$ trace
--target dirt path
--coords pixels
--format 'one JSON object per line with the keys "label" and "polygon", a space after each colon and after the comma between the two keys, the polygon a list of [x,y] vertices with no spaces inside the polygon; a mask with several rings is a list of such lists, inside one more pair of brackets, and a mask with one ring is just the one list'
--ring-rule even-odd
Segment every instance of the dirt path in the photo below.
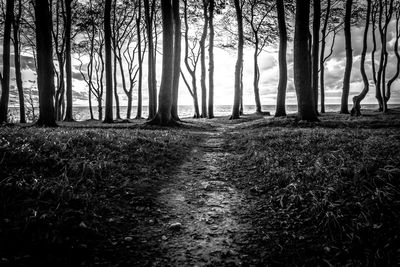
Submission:
{"label": "dirt path", "polygon": [[224,148],[226,125],[224,128],[220,128],[215,132],[208,132],[202,133],[202,142],[192,150],[190,158],[180,166],[178,171],[171,184],[160,191],[159,203],[164,207],[162,213],[167,214],[166,234],[162,237],[163,241],[161,246],[165,255],[164,260],[168,265],[179,266],[240,266],[244,256],[239,253],[240,234],[248,230],[248,226],[239,224],[237,210],[246,209],[243,196],[233,187],[229,183],[228,179],[220,169],[226,160],[227,152]]}

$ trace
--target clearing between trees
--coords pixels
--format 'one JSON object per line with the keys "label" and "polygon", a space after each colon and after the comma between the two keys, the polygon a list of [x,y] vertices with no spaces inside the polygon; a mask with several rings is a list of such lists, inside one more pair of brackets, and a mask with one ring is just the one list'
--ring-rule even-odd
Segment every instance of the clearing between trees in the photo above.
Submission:
{"label": "clearing between trees", "polygon": [[0,265],[27,266],[37,265],[48,266],[225,266],[272,265],[396,265],[399,256],[400,172],[400,121],[398,113],[393,111],[389,116],[368,112],[362,118],[350,118],[344,115],[332,114],[323,115],[318,123],[297,122],[295,117],[275,118],[252,115],[233,122],[224,117],[211,120],[186,120],[181,127],[169,128],[127,124],[112,125],[107,129],[102,123],[63,123],[61,127],[53,129],[14,126],[0,128],[0,196],[2,205],[0,211]]}

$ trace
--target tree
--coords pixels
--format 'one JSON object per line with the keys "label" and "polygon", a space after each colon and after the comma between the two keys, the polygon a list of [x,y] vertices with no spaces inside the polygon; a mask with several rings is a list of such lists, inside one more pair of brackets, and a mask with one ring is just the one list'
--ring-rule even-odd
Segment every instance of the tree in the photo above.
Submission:
{"label": "tree", "polygon": [[367,0],[367,4],[366,19],[363,37],[363,47],[361,55],[360,66],[360,71],[363,79],[364,87],[360,94],[356,96],[353,97],[353,107],[351,111],[351,115],[354,116],[360,116],[361,114],[361,108],[360,104],[367,94],[369,90],[369,80],[366,73],[365,66],[366,55],[368,46],[368,34],[371,14],[372,0]]}
{"label": "tree", "polygon": [[353,0],[346,0],[346,7],[344,23],[345,39],[346,62],[344,77],[343,84],[343,88],[341,102],[341,106],[340,113],[345,114],[349,114],[348,107],[348,100],[350,89],[350,81],[352,68],[353,58],[352,52],[351,29],[351,20]]}
{"label": "tree", "polygon": [[312,122],[313,121],[319,121],[315,110],[314,94],[311,86],[310,73],[309,41],[308,37],[309,29],[310,0],[296,0],[295,30],[294,43],[294,81],[298,104],[298,119]]}
{"label": "tree", "polygon": [[207,36],[209,19],[208,12],[208,10],[209,0],[202,0],[203,6],[203,20],[204,18],[203,30],[200,41],[200,48],[201,52],[200,56],[201,70],[201,76],[200,80],[201,86],[201,94],[202,92],[201,99],[201,117],[206,119],[207,115],[207,98],[206,77],[206,60],[205,62],[206,54],[206,50],[205,45]]}
{"label": "tree", "polygon": [[240,116],[241,88],[241,81],[242,83],[241,74],[243,66],[243,49],[244,45],[243,22],[243,17],[242,13],[243,3],[239,0],[234,0],[237,21],[238,27],[238,52],[237,61],[235,67],[235,74],[234,97],[234,102],[232,112],[230,119],[238,119]]}
{"label": "tree", "polygon": [[162,18],[163,38],[163,49],[162,72],[158,105],[158,111],[155,117],[150,122],[150,124],[157,125],[174,125],[176,123],[171,114],[173,98],[172,94],[174,71],[175,69],[174,64],[176,63],[174,59],[175,55],[174,49],[176,42],[174,31],[176,27],[174,16],[175,9],[179,0],[169,0],[162,0],[161,3]]}
{"label": "tree", "polygon": [[287,75],[287,61],[286,57],[287,53],[287,30],[285,18],[285,8],[283,0],[276,0],[277,14],[278,19],[279,37],[279,80],[277,94],[277,100],[275,116],[276,117],[286,116],[285,100],[286,100]]}
{"label": "tree", "polygon": [[66,108],[65,121],[74,121],[73,114],[73,109],[72,88],[72,75],[71,52],[72,52],[71,45],[71,40],[72,12],[72,0],[64,0],[65,8],[65,43],[66,77]]}
{"label": "tree", "polygon": [[173,1],[173,18],[175,27],[174,32],[175,36],[174,37],[174,66],[173,78],[172,99],[171,116],[175,121],[179,121],[178,110],[178,102],[179,84],[181,68],[180,66],[181,60],[181,27],[180,12],[180,8],[179,1]]}
{"label": "tree", "polygon": [[215,37],[214,26],[214,16],[215,4],[215,0],[210,0],[209,5],[209,28],[210,32],[209,37],[209,77],[208,75],[209,81],[208,103],[208,118],[210,119],[214,118],[214,68],[215,70],[214,61],[214,41]]}
{"label": "tree", "polygon": [[319,76],[319,44],[320,30],[321,8],[321,4],[319,0],[314,0],[313,5],[313,30],[312,39],[313,37],[312,44],[312,86],[314,93],[314,101],[316,113],[318,114],[318,92],[319,86],[318,88]]}
{"label": "tree", "polygon": [[396,40],[394,46],[394,51],[397,61],[396,67],[396,71],[392,78],[389,80],[387,85],[385,99],[385,103],[386,103],[390,100],[391,94],[391,89],[393,84],[399,76],[400,74],[400,58],[399,47],[400,31],[399,26],[400,28],[400,3],[397,3],[395,15],[395,28],[396,26],[395,33],[395,38]]}
{"label": "tree", "polygon": [[141,27],[142,13],[142,1],[140,0],[138,2],[138,10],[136,20],[136,24],[138,48],[139,73],[138,82],[138,97],[137,112],[136,119],[141,119],[142,117],[142,98],[143,68],[143,64],[144,54],[146,50],[145,46],[142,50],[142,31]]}
{"label": "tree", "polygon": [[4,25],[3,48],[3,72],[1,82],[2,80],[2,90],[0,102],[0,123],[4,123],[7,122],[8,116],[8,108],[10,85],[10,50],[11,30],[14,14],[14,0],[6,0],[6,13]]}
{"label": "tree", "polygon": [[37,63],[38,71],[37,75],[38,79],[39,101],[39,118],[36,124],[39,126],[57,127],[54,109],[54,102],[53,102],[55,90],[54,84],[53,59],[52,37],[51,32],[52,24],[52,20],[48,2],[41,0],[35,0],[34,4],[35,14],[36,39],[37,55]]}
{"label": "tree", "polygon": [[104,27],[105,49],[105,64],[106,86],[106,91],[105,116],[104,123],[113,123],[113,95],[112,72],[112,57],[111,53],[112,49],[111,42],[111,8],[112,0],[105,0],[104,19]]}

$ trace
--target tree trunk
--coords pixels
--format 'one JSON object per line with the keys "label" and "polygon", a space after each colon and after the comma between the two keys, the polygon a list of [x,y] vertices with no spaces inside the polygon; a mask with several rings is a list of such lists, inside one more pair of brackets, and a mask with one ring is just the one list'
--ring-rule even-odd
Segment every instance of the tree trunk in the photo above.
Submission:
{"label": "tree trunk", "polygon": [[280,42],[279,45],[279,79],[277,97],[277,101],[276,108],[275,117],[279,117],[286,116],[286,109],[285,105],[286,100],[287,78],[287,58],[286,60],[287,52],[287,32],[285,14],[284,0],[277,0],[276,2],[278,19],[279,35]]}
{"label": "tree trunk", "polygon": [[3,48],[3,64],[2,87],[2,92],[0,102],[0,123],[6,123],[8,119],[8,106],[9,102],[10,80],[10,48],[11,34],[11,30],[14,14],[14,0],[6,0],[6,15],[4,23]]}
{"label": "tree trunk", "polygon": [[397,62],[396,67],[396,71],[392,78],[388,81],[386,95],[385,101],[386,103],[390,100],[392,84],[396,81],[400,74],[400,55],[398,46],[399,46],[400,31],[399,29],[400,15],[400,11],[396,11],[396,35],[396,39],[394,47],[394,52],[396,56]]}
{"label": "tree trunk", "polygon": [[88,95],[89,101],[89,106],[90,116],[90,120],[94,120],[93,108],[92,101],[92,90],[89,86],[89,97]]}
{"label": "tree trunk", "polygon": [[26,123],[25,105],[23,88],[23,84],[21,71],[20,52],[20,22],[22,11],[22,5],[21,0],[19,0],[18,5],[18,13],[16,17],[14,18],[13,23],[13,29],[14,43],[13,41],[14,47],[14,57],[15,67],[16,83],[18,91],[19,99],[20,122],[21,123]]}
{"label": "tree trunk", "polygon": [[[120,105],[118,92],[117,75],[117,58],[115,49],[116,49],[114,44],[114,55],[113,59],[114,63],[113,74],[114,78],[113,80],[114,94],[116,109],[116,118],[117,120],[121,120],[120,109]],[[130,119],[130,112],[128,112],[127,115],[127,119]],[[129,107],[129,103],[128,101],[128,105]]]}
{"label": "tree trunk", "polygon": [[200,79],[202,96],[201,97],[201,117],[206,119],[207,115],[207,98],[206,77],[206,60],[205,62],[206,53],[205,44],[207,36],[208,26],[208,7],[207,9],[208,2],[207,0],[203,0],[203,13],[204,21],[203,30],[200,42],[201,56],[200,54],[201,68],[201,77]]}
{"label": "tree trunk", "polygon": [[51,30],[52,24],[52,20],[48,2],[41,0],[35,0],[35,21],[36,31],[37,65],[38,71],[37,76],[38,80],[39,102],[39,109],[40,111],[39,118],[36,124],[40,126],[54,127],[57,126],[55,118],[54,106],[54,102],[53,102],[55,90],[54,83],[53,60],[53,54]]}
{"label": "tree trunk", "polygon": [[[170,0],[162,0],[161,3],[162,14],[163,36],[163,49],[162,72],[161,82],[160,87],[158,107],[158,111],[155,117],[149,124],[162,125],[170,125],[175,123],[172,117],[171,112],[173,99],[172,94],[173,81],[174,73],[174,40],[175,42],[174,33],[174,19],[173,14],[175,10],[174,9],[176,6],[176,2],[172,5]],[[180,0],[172,0],[174,2]]]}
{"label": "tree trunk", "polygon": [[258,60],[259,45],[259,41],[258,32],[255,32],[255,47],[253,56],[254,62],[254,71],[253,84],[255,100],[256,108],[256,113],[262,114],[261,100],[260,102],[259,86],[260,74]]}
{"label": "tree trunk", "polygon": [[353,107],[351,111],[351,115],[354,116],[360,116],[361,114],[361,108],[360,104],[367,94],[369,90],[369,80],[366,73],[365,68],[365,64],[366,56],[368,45],[368,34],[370,21],[371,11],[372,0],[367,0],[367,8],[366,21],[363,38],[363,47],[361,55],[360,70],[363,79],[364,87],[362,91],[359,95],[353,97]]}
{"label": "tree trunk", "polygon": [[315,111],[314,94],[311,86],[310,71],[309,42],[309,24],[310,0],[296,0],[296,7],[295,29],[294,44],[294,81],[298,103],[298,116],[299,120],[314,121],[318,121],[317,115]]}
{"label": "tree trunk", "polygon": [[241,73],[243,66],[243,50],[244,42],[243,27],[243,23],[242,8],[240,4],[240,0],[234,0],[235,7],[238,26],[238,55],[236,64],[235,69],[235,74],[234,97],[234,101],[232,113],[230,119],[236,119],[240,118],[241,91]]}
{"label": "tree trunk", "polygon": [[321,34],[322,36],[321,44],[320,61],[320,89],[321,95],[320,97],[321,101],[320,106],[321,104],[321,113],[325,113],[325,82],[324,78],[325,72],[325,59],[326,39],[326,35],[331,8],[331,0],[327,0],[327,4],[325,16],[324,23]]}
{"label": "tree trunk", "polygon": [[72,75],[71,52],[71,29],[72,19],[71,8],[72,0],[64,0],[66,13],[65,18],[65,47],[66,69],[66,108],[65,121],[74,121],[73,114],[73,108],[72,85]]}
{"label": "tree trunk", "polygon": [[340,114],[349,114],[348,105],[348,100],[350,89],[350,81],[352,68],[353,58],[352,52],[351,29],[351,22],[352,8],[353,0],[346,0],[346,11],[344,23],[345,38],[346,62],[344,77],[343,84],[343,88],[341,101],[341,105]]}
{"label": "tree trunk", "polygon": [[181,66],[180,68],[181,58],[181,29],[180,12],[180,8],[179,1],[173,1],[173,17],[175,28],[174,45],[175,43],[174,52],[174,61],[173,65],[174,69],[173,75],[174,75],[173,79],[172,96],[172,107],[171,112],[172,118],[176,121],[180,121],[178,114],[178,101],[179,85]]}
{"label": "tree trunk", "polygon": [[110,23],[111,15],[111,4],[112,0],[105,0],[104,19],[104,27],[105,49],[105,64],[106,86],[106,95],[105,114],[104,123],[113,123],[113,101],[112,66],[112,59],[111,50],[112,52],[111,39],[112,34],[111,31],[111,21]]}
{"label": "tree trunk", "polygon": [[208,75],[209,80],[209,84],[208,105],[208,118],[210,119],[214,118],[214,72],[215,68],[214,59],[214,39],[215,34],[214,29],[214,16],[215,2],[214,0],[210,0],[209,5],[209,28],[210,32],[209,37],[209,77]]}
{"label": "tree trunk", "polygon": [[141,17],[141,1],[142,0],[138,1],[138,15],[136,19],[136,24],[138,43],[138,57],[139,67],[138,88],[138,97],[137,112],[136,119],[141,119],[142,117],[142,91],[143,71],[143,65],[142,48],[141,29],[140,25]]}
{"label": "tree trunk", "polygon": [[318,115],[318,93],[319,87],[318,89],[319,75],[319,37],[320,29],[321,9],[321,5],[320,1],[314,1],[313,24],[313,34],[312,39],[313,37],[312,56],[312,86],[314,93],[314,102],[316,112]]}

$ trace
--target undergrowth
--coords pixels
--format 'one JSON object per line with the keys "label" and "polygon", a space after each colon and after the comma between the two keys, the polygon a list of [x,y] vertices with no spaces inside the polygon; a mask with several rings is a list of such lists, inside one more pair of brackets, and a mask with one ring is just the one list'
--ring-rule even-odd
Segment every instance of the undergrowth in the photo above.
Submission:
{"label": "undergrowth", "polygon": [[343,129],[263,127],[265,128],[231,134],[227,148],[234,152],[226,171],[230,173],[236,185],[249,193],[253,209],[247,213],[252,217],[251,222],[257,230],[255,234],[249,237],[255,243],[264,244],[258,249],[263,250],[263,264],[275,263],[281,265],[320,265],[393,266],[400,263],[400,133],[395,129],[368,130],[364,129]]}
{"label": "undergrowth", "polygon": [[[42,265],[49,263],[66,266],[70,266],[84,262],[95,243],[106,242],[109,237],[107,222],[130,209],[135,213],[140,202],[151,202],[162,184],[166,182],[168,175],[184,158],[189,149],[189,136],[176,131],[158,130],[151,131],[120,129],[50,129],[10,127],[0,129],[0,244],[1,264],[30,264],[34,263]],[[120,201],[128,197],[129,201]]]}

